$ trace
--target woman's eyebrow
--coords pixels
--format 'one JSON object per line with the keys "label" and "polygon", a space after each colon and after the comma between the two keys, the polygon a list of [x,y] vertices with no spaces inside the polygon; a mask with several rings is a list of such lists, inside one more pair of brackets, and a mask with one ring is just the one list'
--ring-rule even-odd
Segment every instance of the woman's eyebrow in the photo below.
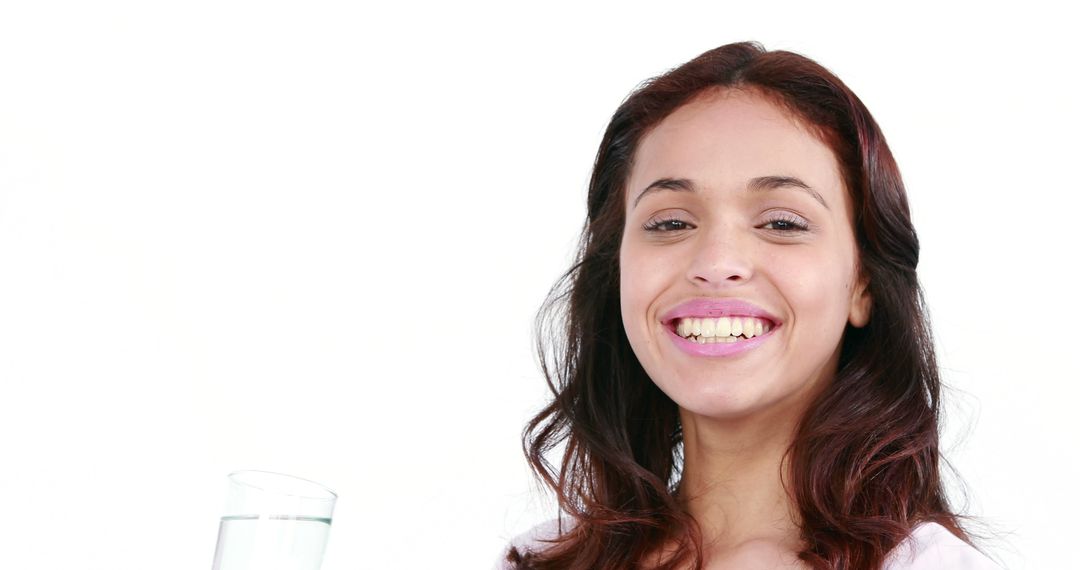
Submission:
{"label": "woman's eyebrow", "polygon": [[[799,178],[791,176],[782,176],[770,175],[757,177],[750,180],[747,185],[747,190],[755,192],[775,190],[785,188],[797,189],[807,193],[828,210],[829,208],[819,193]],[[635,208],[644,196],[651,192],[663,189],[675,191],[696,192],[696,187],[691,180],[679,178],[662,178],[653,182],[637,195],[634,204]]]}
{"label": "woman's eyebrow", "polygon": [[828,206],[821,195],[809,185],[797,177],[789,176],[764,176],[751,179],[746,189],[753,191],[765,191],[786,188],[792,188],[804,191],[811,196],[824,207],[829,210]]}
{"label": "woman's eyebrow", "polygon": [[643,197],[652,192],[663,189],[688,192],[696,192],[695,186],[690,180],[686,179],[661,178],[653,182],[637,195],[633,207],[636,207]]}

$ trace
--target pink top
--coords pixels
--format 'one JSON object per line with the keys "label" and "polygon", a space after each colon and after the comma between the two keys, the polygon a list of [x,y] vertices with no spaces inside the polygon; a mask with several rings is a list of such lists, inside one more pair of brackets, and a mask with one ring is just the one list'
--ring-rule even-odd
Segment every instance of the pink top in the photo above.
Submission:
{"label": "pink top", "polygon": [[[973,547],[955,536],[940,524],[930,522],[917,525],[909,537],[891,552],[884,563],[883,570],[1002,570],[999,566]],[[536,526],[512,539],[510,543],[502,552],[493,570],[511,570],[511,565],[505,558],[511,545],[521,548],[540,548],[544,546],[540,539],[555,537],[558,532],[557,519],[553,519]],[[564,529],[568,525],[564,519]]]}

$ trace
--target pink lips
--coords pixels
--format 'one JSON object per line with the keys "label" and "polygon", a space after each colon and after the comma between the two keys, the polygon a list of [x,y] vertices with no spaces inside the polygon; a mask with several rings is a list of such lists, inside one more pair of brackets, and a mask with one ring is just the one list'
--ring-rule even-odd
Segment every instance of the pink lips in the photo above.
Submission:
{"label": "pink lips", "polygon": [[[770,339],[781,323],[778,319],[763,309],[749,303],[733,299],[698,298],[679,305],[662,315],[662,322],[674,344],[686,353],[696,356],[727,356],[743,353],[759,346]],[[731,316],[748,316],[768,320],[774,325],[769,332],[751,339],[728,343],[724,342],[701,344],[686,339],[676,333],[674,323],[677,319],[687,317],[708,318],[727,317]]]}

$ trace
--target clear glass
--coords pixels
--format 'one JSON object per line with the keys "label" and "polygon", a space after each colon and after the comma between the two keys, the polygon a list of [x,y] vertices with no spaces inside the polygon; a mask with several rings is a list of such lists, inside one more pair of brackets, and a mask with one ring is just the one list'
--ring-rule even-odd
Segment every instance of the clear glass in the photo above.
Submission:
{"label": "clear glass", "polygon": [[325,550],[337,494],[317,483],[285,474],[251,470],[234,472],[229,475],[229,485],[225,513],[221,520],[212,570],[319,570]]}

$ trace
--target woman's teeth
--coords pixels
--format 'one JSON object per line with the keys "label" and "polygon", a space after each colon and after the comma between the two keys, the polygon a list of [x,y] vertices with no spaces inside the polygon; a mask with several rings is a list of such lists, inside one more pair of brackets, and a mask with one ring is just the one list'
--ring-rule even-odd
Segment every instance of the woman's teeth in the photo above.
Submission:
{"label": "woman's teeth", "polygon": [[772,327],[770,321],[749,317],[723,317],[721,318],[685,318],[678,321],[676,328],[677,334],[692,341],[702,343],[725,342],[736,342],[744,338],[747,339],[767,333]]}

